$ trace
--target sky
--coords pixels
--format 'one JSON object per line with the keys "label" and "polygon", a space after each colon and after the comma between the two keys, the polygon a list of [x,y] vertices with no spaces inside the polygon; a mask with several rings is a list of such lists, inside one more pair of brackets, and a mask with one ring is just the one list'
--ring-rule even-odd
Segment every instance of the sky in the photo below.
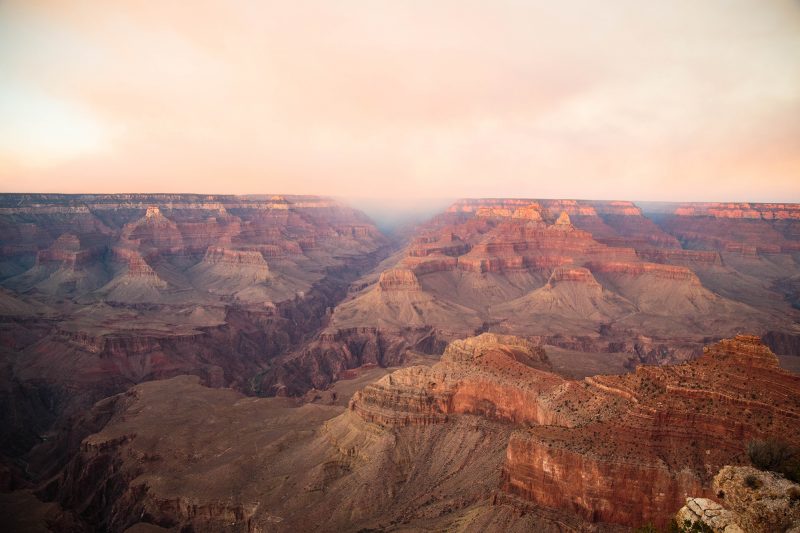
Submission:
{"label": "sky", "polygon": [[0,0],[0,192],[158,192],[316,194],[355,198],[386,198],[411,207],[420,198],[509,197],[708,201],[800,201],[800,0],[672,0],[668,2],[572,0],[411,0],[261,1],[159,0]]}

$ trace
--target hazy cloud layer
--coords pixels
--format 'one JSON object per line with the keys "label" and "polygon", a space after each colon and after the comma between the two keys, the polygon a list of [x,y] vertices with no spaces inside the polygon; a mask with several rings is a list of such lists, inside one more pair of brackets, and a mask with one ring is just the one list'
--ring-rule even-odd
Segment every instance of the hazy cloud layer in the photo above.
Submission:
{"label": "hazy cloud layer", "polygon": [[405,197],[503,196],[715,200],[738,199],[800,201],[800,3],[788,0],[558,1],[390,1],[362,0],[268,2],[7,0],[0,3],[0,178],[3,190],[83,192],[158,191],[240,193],[272,192]]}

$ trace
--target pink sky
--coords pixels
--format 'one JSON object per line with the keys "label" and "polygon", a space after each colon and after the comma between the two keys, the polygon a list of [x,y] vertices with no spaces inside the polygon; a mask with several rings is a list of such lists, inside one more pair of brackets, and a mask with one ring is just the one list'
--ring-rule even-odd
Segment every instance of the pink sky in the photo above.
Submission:
{"label": "pink sky", "polygon": [[260,2],[192,0],[70,0],[5,0],[0,3],[0,191],[282,193],[402,198],[482,196],[569,197],[605,199],[800,201],[800,2],[789,0],[554,1],[362,0]]}

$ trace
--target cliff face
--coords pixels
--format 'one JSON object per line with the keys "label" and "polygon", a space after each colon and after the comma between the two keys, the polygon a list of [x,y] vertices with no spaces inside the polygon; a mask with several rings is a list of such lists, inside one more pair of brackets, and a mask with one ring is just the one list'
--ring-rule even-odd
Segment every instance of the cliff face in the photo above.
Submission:
{"label": "cliff face", "polygon": [[96,405],[85,424],[96,429],[82,440],[77,455],[43,491],[96,527],[122,529],[138,521],[191,530],[280,531],[377,528],[391,521],[399,528],[448,530],[456,527],[548,531],[614,531],[614,524],[637,527],[647,522],[664,525],[689,497],[714,498],[739,509],[747,499],[736,479],[723,486],[716,473],[722,465],[741,463],[744,445],[750,437],[779,436],[794,443],[800,441],[800,377],[779,369],[774,355],[754,338],[742,336],[710,346],[699,360],[670,367],[644,367],[624,376],[604,375],[573,382],[551,373],[547,354],[527,340],[504,335],[485,334],[451,343],[437,364],[400,369],[357,391],[347,408],[275,398],[245,398],[231,389],[206,389],[189,377],[146,383]]}
{"label": "cliff face", "polygon": [[[449,340],[486,331],[540,338],[569,350],[577,346],[593,351],[625,351],[641,362],[676,362],[699,354],[705,342],[748,329],[765,335],[769,331],[795,335],[799,311],[792,307],[800,290],[797,280],[798,263],[790,253],[745,256],[732,254],[723,247],[687,241],[669,221],[677,218],[690,219],[700,233],[708,223],[711,237],[718,238],[718,221],[739,219],[710,217],[713,206],[701,206],[686,215],[642,210],[634,203],[574,200],[474,199],[456,201],[445,213],[420,226],[402,255],[382,266],[383,273],[364,278],[332,315],[331,327],[345,329],[368,326],[380,331],[384,337],[405,338],[421,328],[430,327],[438,338]],[[783,241],[799,242],[797,232],[773,225],[791,223],[792,218],[764,217],[746,233],[765,247],[780,229]]]}
{"label": "cliff face", "polygon": [[677,238],[686,248],[697,249],[708,249],[742,255],[755,256],[762,254],[792,253],[800,249],[797,237],[800,230],[800,209],[797,204],[737,203],[697,203],[695,204],[664,204],[652,207],[654,219],[664,230]]}
{"label": "cliff face", "polygon": [[559,418],[562,423],[570,423],[568,419],[557,416],[551,408],[549,401],[538,401],[541,391],[553,389],[565,381],[546,370],[551,367],[543,350],[522,339],[514,337],[484,334],[477,337],[450,343],[442,356],[441,362],[433,367],[416,366],[397,371],[356,393],[349,407],[367,421],[384,425],[428,424],[447,421],[451,414],[482,414],[494,419],[518,423],[547,424]]}
{"label": "cliff face", "polygon": [[537,350],[509,337],[484,336],[452,343],[438,365],[399,370],[354,395],[349,408],[366,421],[390,427],[446,423],[458,414],[476,414],[490,419],[507,421],[522,426],[509,437],[503,469],[503,489],[537,504],[558,509],[568,509],[591,522],[611,522],[634,526],[651,521],[663,526],[689,495],[711,496],[711,477],[723,465],[742,460],[743,442],[770,434],[795,442],[800,441],[800,377],[780,369],[776,358],[756,337],[740,336],[709,347],[700,359],[680,365],[663,367],[639,367],[635,373],[621,376],[596,376],[577,383],[546,372],[546,358]]}
{"label": "cliff face", "polygon": [[697,361],[670,367],[639,367],[634,374],[623,376],[599,376],[585,380],[587,389],[606,396],[608,401],[596,415],[599,419],[579,428],[537,428],[516,432],[510,439],[505,468],[505,488],[515,493],[548,505],[568,505],[587,518],[633,525],[650,521],[663,524],[688,495],[707,496],[711,494],[711,477],[722,465],[741,460],[743,444],[750,439],[766,435],[781,435],[791,441],[798,442],[797,423],[800,418],[800,377],[779,369],[776,357],[754,337],[741,336],[711,346]]}
{"label": "cliff face", "polygon": [[800,524],[800,506],[796,503],[800,497],[800,486],[777,473],[761,471],[751,467],[738,467],[729,465],[722,468],[714,478],[713,485],[715,494],[714,499],[690,497],[676,515],[678,524],[700,522],[710,528],[713,532],[732,533],[767,533],[779,531],[796,531]]}
{"label": "cliff face", "polygon": [[510,426],[467,414],[444,425],[408,426],[393,432],[381,430],[338,405],[301,404],[280,398],[245,398],[232,390],[204,388],[189,377],[140,384],[116,398],[114,413],[102,429],[84,438],[78,454],[47,489],[98,530],[122,530],[135,524],[194,531],[354,531],[393,526],[406,529],[535,530],[551,533],[581,527],[579,519],[558,512],[532,513],[524,502],[497,492],[503,450]]}
{"label": "cliff face", "polygon": [[[641,209],[631,202],[513,199],[463,200],[417,229],[405,248],[388,259],[389,243],[362,215],[327,199],[317,197],[168,195],[0,195],[0,342],[6,355],[0,362],[2,418],[0,452],[12,479],[49,478],[72,452],[83,456],[66,487],[106,483],[110,492],[68,504],[95,501],[96,521],[119,525],[132,517],[109,518],[99,502],[121,498],[119,508],[181,517],[164,525],[191,524],[198,517],[238,520],[263,528],[270,521],[247,501],[195,500],[163,490],[151,498],[131,489],[131,478],[93,477],[107,467],[117,468],[136,438],[81,449],[71,423],[95,401],[142,383],[191,373],[205,386],[230,387],[246,394],[291,397],[332,386],[361,367],[406,365],[426,354],[445,353],[439,366],[402,369],[357,394],[338,429],[352,437],[366,428],[382,436],[383,445],[363,454],[386,454],[391,433],[401,445],[382,501],[390,502],[404,482],[421,466],[410,459],[421,435],[430,439],[425,457],[437,459],[436,444],[458,441],[447,429],[455,425],[476,439],[472,450],[498,449],[491,485],[503,510],[563,507],[586,519],[629,523],[659,517],[685,494],[707,495],[710,471],[737,458],[742,439],[785,431],[797,409],[778,395],[752,398],[748,387],[782,391],[792,399],[796,386],[751,338],[712,349],[697,362],[665,370],[641,369],[630,376],[571,381],[553,373],[541,347],[558,346],[564,363],[588,353],[617,361],[615,369],[646,363],[681,362],[702,354],[702,346],[746,328],[786,354],[793,353],[800,319],[797,249],[800,233],[791,205],[707,205]],[[358,467],[343,444],[309,486],[330,488]],[[446,500],[451,504],[492,522],[481,498],[473,493],[467,500]],[[415,515],[413,497],[395,517]],[[442,475],[466,476],[443,460]],[[588,473],[577,478],[569,464],[581,464]],[[143,460],[125,472],[138,478]],[[620,490],[620,478],[641,492]],[[486,437],[488,424],[503,438]],[[447,342],[489,332],[475,340]],[[382,526],[365,518],[364,527]]]}

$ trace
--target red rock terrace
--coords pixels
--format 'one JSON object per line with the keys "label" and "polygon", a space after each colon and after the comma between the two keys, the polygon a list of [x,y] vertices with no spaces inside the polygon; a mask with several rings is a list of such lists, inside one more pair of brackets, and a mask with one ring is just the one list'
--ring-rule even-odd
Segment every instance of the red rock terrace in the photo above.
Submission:
{"label": "red rock terrace", "polygon": [[349,408],[366,421],[384,427],[447,423],[466,413],[512,423],[519,428],[511,434],[506,450],[502,480],[502,489],[544,507],[570,510],[590,522],[607,522],[636,526],[649,522],[664,526],[689,495],[712,497],[711,480],[721,466],[743,462],[743,444],[750,439],[775,436],[797,443],[800,439],[800,376],[780,369],[776,356],[755,337],[741,336],[709,346],[697,361],[666,367],[641,366],[634,373],[620,376],[600,375],[580,381],[566,380],[548,371],[548,361],[543,352],[520,338],[486,335],[452,343],[434,367],[412,367],[398,371],[356,393]]}

